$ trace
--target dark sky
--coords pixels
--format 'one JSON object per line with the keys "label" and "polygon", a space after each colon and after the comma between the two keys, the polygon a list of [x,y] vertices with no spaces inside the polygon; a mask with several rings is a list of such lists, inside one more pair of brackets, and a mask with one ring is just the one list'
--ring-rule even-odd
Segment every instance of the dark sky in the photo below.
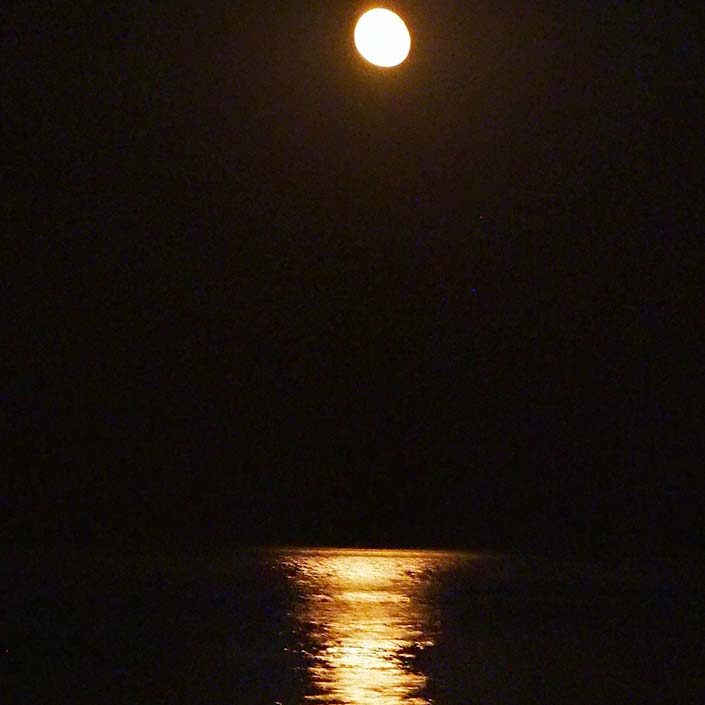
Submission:
{"label": "dark sky", "polygon": [[11,327],[2,346],[11,353],[3,401],[9,434],[9,481],[2,495],[13,541],[139,545],[164,542],[391,544],[523,547],[594,551],[694,549],[703,544],[703,245],[701,144],[703,89],[699,12],[661,3],[492,0],[395,3],[414,35],[411,57],[398,69],[377,71],[357,56],[351,43],[353,23],[365,4],[338,0],[295,2],[13,3],[3,11],[3,120],[10,187],[6,193],[5,304]]}

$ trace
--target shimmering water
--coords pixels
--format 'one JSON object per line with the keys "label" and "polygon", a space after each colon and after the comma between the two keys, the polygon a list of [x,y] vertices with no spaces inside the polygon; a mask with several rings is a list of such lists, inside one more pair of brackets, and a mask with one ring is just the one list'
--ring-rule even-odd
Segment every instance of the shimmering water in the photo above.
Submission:
{"label": "shimmering water", "polygon": [[4,617],[0,624],[1,702],[86,705],[307,705],[474,705],[540,703],[544,704],[705,703],[705,608],[702,574],[695,565],[605,564],[429,551],[270,549],[253,551],[136,556],[61,553],[50,556],[13,556],[0,586]]}
{"label": "shimmering water", "polygon": [[309,658],[311,689],[306,698],[312,701],[358,705],[396,705],[403,702],[409,705],[423,705],[428,702],[424,694],[428,678],[417,668],[416,659],[421,651],[433,646],[440,627],[438,609],[431,599],[430,589],[441,573],[470,558],[458,554],[434,552],[390,551],[312,551],[287,552],[279,557],[280,564],[292,581],[301,599],[294,613],[298,630],[305,636],[301,648]]}

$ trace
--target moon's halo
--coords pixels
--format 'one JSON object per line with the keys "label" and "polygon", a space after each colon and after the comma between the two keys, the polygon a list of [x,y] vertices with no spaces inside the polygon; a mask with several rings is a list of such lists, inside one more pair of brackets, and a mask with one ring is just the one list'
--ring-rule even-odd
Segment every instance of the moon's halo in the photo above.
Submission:
{"label": "moon's halo", "polygon": [[402,18],[392,11],[381,8],[375,8],[364,13],[357,22],[354,33],[354,39],[357,50],[366,60],[375,65],[386,68],[394,67],[402,63],[408,56],[411,45],[411,39],[409,31]]}

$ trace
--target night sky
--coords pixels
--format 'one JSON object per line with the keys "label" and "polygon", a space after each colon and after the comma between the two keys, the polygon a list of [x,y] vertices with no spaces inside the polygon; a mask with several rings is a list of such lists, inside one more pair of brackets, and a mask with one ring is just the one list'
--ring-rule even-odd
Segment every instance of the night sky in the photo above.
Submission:
{"label": "night sky", "polygon": [[231,2],[11,3],[2,12],[6,243],[3,247],[3,311],[10,323],[1,345],[9,362],[2,395],[8,468],[2,498],[10,543],[103,545],[308,544],[456,546],[589,552],[681,552],[704,547],[703,392],[705,388],[702,185],[703,42],[696,32],[703,15],[672,3],[491,0],[393,3],[412,31],[412,54],[399,68],[381,71],[362,61],[352,46],[353,23],[367,4],[339,0]]}

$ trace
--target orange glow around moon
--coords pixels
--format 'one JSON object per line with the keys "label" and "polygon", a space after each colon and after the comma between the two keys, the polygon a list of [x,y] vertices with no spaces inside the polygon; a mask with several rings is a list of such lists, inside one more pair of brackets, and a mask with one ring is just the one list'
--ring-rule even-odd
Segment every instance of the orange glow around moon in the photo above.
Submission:
{"label": "orange glow around moon", "polygon": [[354,37],[355,44],[359,52],[367,61],[378,66],[387,68],[399,65],[407,58],[411,45],[411,39],[409,31],[403,20],[396,14],[386,9],[376,8],[367,12],[360,17],[355,28]]}

